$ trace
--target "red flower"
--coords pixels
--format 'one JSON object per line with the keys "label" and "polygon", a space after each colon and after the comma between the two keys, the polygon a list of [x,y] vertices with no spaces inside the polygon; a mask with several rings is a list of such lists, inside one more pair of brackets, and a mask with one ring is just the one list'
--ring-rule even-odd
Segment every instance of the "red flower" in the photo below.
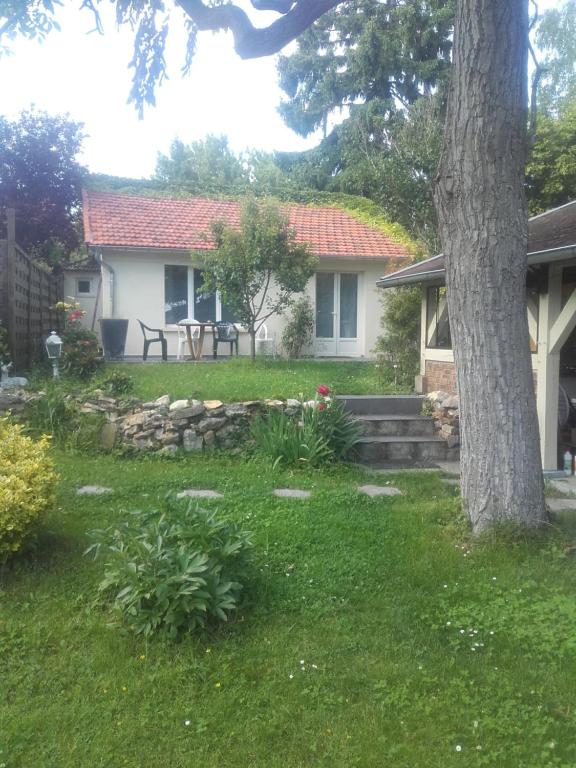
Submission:
{"label": "red flower", "polygon": [[317,409],[321,411],[322,411],[326,409],[326,405],[324,402],[320,402],[319,404],[318,402]]}
{"label": "red flower", "polygon": [[75,321],[81,318],[84,314],[85,313],[81,310],[77,310],[75,311],[70,313],[67,317],[68,321]]}
{"label": "red flower", "polygon": [[330,394],[330,389],[328,386],[324,385],[319,385],[316,390],[317,393],[322,396],[326,396]]}

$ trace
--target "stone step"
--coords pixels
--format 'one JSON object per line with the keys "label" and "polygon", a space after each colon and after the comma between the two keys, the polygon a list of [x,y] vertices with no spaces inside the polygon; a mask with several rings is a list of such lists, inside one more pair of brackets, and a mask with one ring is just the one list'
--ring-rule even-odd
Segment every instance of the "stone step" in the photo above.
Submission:
{"label": "stone step", "polygon": [[396,415],[363,415],[357,417],[357,421],[361,424],[364,436],[409,436],[430,437],[435,436],[434,420],[430,417],[418,416]]}
{"label": "stone step", "polygon": [[455,458],[457,449],[449,449],[446,441],[438,437],[414,436],[383,436],[377,437],[362,437],[356,447],[358,459],[361,463],[405,462],[408,464],[450,460]]}
{"label": "stone step", "polygon": [[424,398],[417,395],[398,396],[398,395],[385,396],[379,395],[350,395],[346,396],[340,396],[336,399],[343,402],[345,409],[351,413],[358,415],[396,415],[419,416],[421,411]]}

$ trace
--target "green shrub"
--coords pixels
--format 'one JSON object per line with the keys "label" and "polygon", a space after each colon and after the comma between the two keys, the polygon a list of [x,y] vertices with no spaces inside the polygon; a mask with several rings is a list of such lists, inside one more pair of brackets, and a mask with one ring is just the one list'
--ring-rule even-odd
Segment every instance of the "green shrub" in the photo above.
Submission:
{"label": "green shrub", "polygon": [[414,386],[414,377],[419,372],[420,354],[420,331],[422,294],[420,288],[409,287],[387,290],[381,324],[384,332],[377,340],[375,350],[380,381],[384,384],[394,383],[394,385],[411,391]]}
{"label": "green shrub", "polygon": [[162,511],[131,512],[128,519],[103,531],[92,531],[95,542],[87,551],[97,555],[103,548],[108,556],[104,578],[99,587],[101,593],[112,594],[114,608],[129,628],[137,634],[148,636],[158,633],[175,640],[182,632],[202,629],[212,620],[226,621],[237,607],[242,586],[240,582],[251,542],[250,535],[234,523],[218,520],[214,512],[205,511],[195,504],[168,498]]}
{"label": "green shrub", "polygon": [[344,409],[342,404],[330,397],[330,390],[322,384],[318,389],[314,400],[302,403],[298,414],[295,418],[275,409],[270,411],[265,417],[260,417],[253,423],[252,434],[260,450],[271,458],[275,467],[281,464],[290,466],[306,464],[315,467],[333,460],[342,460],[348,457],[361,437],[361,426]]}
{"label": "green shrub", "polygon": [[88,378],[94,374],[102,364],[103,360],[100,351],[98,339],[94,332],[82,326],[77,320],[68,324],[62,335],[63,342],[61,363],[63,371],[68,374],[80,378]]}
{"label": "green shrub", "polygon": [[81,414],[78,406],[60,383],[51,381],[47,383],[44,389],[37,397],[27,403],[24,411],[23,418],[32,434],[39,436],[45,434],[51,435],[53,443],[59,447],[82,451],[92,450],[99,445],[100,433],[105,420],[103,414]]}
{"label": "green shrub", "polygon": [[23,427],[2,419],[0,423],[0,563],[4,562],[13,554],[18,551],[37,523],[54,501],[54,493],[57,477],[51,461],[47,454],[50,439],[46,436],[35,442],[22,433]]}
{"label": "green shrub", "polygon": [[121,371],[115,371],[100,382],[100,386],[110,395],[116,397],[128,394],[130,394],[134,389],[135,384],[134,377]]}
{"label": "green shrub", "polygon": [[292,303],[291,308],[292,313],[291,317],[288,321],[282,334],[282,346],[288,357],[292,359],[300,357],[302,348],[310,342],[314,328],[314,315],[312,306],[309,298],[305,296]]}

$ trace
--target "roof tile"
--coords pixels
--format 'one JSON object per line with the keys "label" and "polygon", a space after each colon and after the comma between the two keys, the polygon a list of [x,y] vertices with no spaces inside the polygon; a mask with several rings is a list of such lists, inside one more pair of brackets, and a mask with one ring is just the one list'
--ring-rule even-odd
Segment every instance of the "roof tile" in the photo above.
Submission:
{"label": "roof tile", "polygon": [[[223,201],[200,198],[173,199],[148,197],[84,190],[83,195],[83,211],[86,243],[92,246],[100,246],[175,249],[214,249],[214,244],[210,235],[210,223],[218,219],[223,219],[233,226],[239,226],[240,204],[236,201]],[[360,221],[341,209],[330,207],[311,207],[304,205],[290,204],[282,207],[296,233],[297,242],[308,242],[313,252],[320,257],[353,258],[361,259],[412,258],[406,246],[396,242],[378,229]]]}

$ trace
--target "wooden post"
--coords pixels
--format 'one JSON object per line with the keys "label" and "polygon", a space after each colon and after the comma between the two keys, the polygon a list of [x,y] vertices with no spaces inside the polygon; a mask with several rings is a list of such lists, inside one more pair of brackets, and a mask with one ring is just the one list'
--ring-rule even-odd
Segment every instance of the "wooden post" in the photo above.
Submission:
{"label": "wooden post", "polygon": [[6,310],[8,343],[11,359],[16,364],[17,348],[16,328],[15,315],[15,280],[16,258],[16,226],[15,209],[9,207],[6,211],[6,231],[7,235],[6,246]]}
{"label": "wooden post", "polygon": [[549,267],[547,292],[539,296],[539,308],[537,394],[537,404],[542,464],[544,471],[556,471],[558,459],[557,453],[558,427],[558,402],[560,359],[559,351],[553,353],[550,339],[553,326],[560,313],[561,305],[562,267],[554,264]]}

